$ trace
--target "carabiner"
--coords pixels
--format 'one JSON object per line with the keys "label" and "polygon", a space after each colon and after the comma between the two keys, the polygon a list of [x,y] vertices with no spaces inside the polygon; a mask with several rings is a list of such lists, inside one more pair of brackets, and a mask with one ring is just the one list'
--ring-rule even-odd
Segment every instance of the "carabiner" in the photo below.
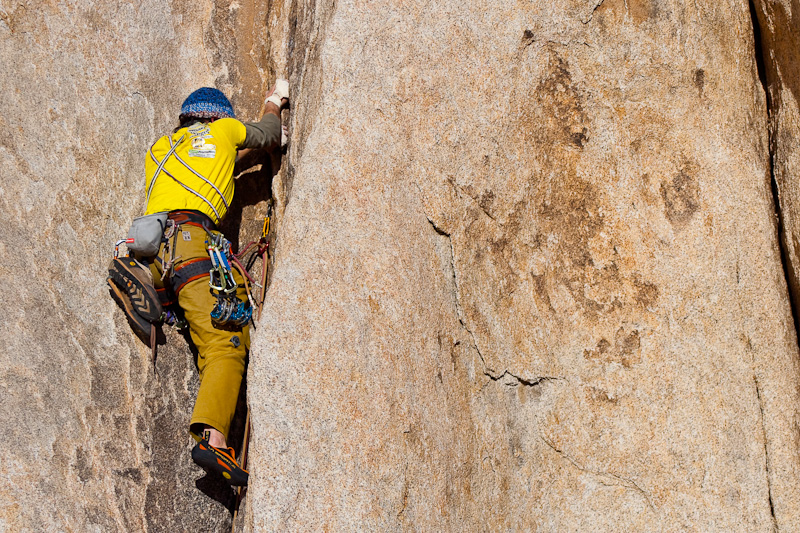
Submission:
{"label": "carabiner", "polygon": [[209,285],[212,290],[216,290],[220,292],[225,292],[225,278],[224,274],[219,267],[213,267],[209,272],[210,276]]}
{"label": "carabiner", "polygon": [[114,258],[118,258],[119,254],[119,246],[122,244],[130,244],[134,243],[135,239],[133,238],[125,238],[127,239],[122,239],[116,242],[114,250],[114,254],[113,256]]}

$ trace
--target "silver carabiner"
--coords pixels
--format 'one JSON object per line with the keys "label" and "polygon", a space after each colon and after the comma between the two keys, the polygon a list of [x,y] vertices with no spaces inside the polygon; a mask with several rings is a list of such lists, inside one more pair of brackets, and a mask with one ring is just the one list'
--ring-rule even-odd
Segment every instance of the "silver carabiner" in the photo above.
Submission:
{"label": "silver carabiner", "polygon": [[135,241],[134,240],[133,238],[125,238],[127,239],[122,239],[116,242],[113,256],[114,258],[118,258],[119,254],[119,248],[121,244],[131,244]]}

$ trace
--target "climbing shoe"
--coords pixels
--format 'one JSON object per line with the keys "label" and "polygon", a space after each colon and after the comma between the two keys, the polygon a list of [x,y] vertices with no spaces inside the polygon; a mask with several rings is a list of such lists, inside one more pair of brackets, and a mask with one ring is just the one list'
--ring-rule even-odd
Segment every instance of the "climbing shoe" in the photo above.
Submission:
{"label": "climbing shoe", "polygon": [[[132,309],[139,315],[149,322],[157,322],[162,314],[162,308],[155,288],[152,281],[152,273],[132,257],[115,257],[109,267],[109,280],[117,285],[126,292]],[[127,312],[128,306],[122,305]]]}
{"label": "climbing shoe", "polygon": [[118,303],[125,313],[132,328],[139,338],[146,342],[151,338],[151,322],[142,316],[135,310],[127,293],[110,278],[107,280],[112,298]]}
{"label": "climbing shoe", "polygon": [[[206,439],[200,438],[192,451],[192,460],[206,471],[215,473],[222,476],[229,485],[236,486],[242,486],[247,485],[249,476],[248,472],[242,469],[235,460],[235,456],[233,448],[221,449],[210,445]],[[199,438],[195,436],[196,441]]]}

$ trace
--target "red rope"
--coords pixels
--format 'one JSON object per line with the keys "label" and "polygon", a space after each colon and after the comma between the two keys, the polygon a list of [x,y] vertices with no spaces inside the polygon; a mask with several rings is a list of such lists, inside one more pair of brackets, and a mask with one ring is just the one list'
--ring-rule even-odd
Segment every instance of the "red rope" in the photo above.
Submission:
{"label": "red rope", "polygon": [[245,276],[246,276],[250,283],[253,284],[254,282],[245,268],[241,263],[238,258],[235,254],[231,254],[231,257],[234,262],[238,265],[240,272]]}

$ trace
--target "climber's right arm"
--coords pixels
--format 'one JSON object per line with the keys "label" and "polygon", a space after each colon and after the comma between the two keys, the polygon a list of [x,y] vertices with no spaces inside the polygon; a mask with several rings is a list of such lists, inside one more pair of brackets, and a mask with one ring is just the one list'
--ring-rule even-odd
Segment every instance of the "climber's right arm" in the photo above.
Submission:
{"label": "climber's right arm", "polygon": [[239,149],[244,149],[272,148],[280,145],[281,135],[281,124],[280,115],[266,112],[259,122],[245,123],[246,134],[245,139]]}

